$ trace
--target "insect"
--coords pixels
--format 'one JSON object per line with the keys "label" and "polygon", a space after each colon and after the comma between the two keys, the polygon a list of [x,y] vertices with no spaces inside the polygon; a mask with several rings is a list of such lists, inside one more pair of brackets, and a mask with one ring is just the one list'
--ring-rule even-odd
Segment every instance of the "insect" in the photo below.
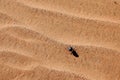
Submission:
{"label": "insect", "polygon": [[68,49],[71,53],[73,55],[76,57],[80,57],[79,56],[77,53],[72,47],[68,47]]}

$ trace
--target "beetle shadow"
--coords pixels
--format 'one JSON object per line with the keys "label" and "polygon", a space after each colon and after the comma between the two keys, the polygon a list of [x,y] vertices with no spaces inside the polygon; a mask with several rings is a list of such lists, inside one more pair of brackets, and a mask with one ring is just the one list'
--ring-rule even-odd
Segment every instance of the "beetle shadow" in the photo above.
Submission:
{"label": "beetle shadow", "polygon": [[75,57],[79,57],[79,56],[75,50],[73,50],[72,53]]}

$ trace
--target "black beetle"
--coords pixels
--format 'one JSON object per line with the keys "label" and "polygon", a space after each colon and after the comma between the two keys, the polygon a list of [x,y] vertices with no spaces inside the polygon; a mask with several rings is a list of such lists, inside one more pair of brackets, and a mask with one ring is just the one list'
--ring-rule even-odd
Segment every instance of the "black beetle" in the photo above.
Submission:
{"label": "black beetle", "polygon": [[79,56],[75,50],[71,47],[68,47],[68,49],[71,53],[72,54],[76,57],[80,57]]}

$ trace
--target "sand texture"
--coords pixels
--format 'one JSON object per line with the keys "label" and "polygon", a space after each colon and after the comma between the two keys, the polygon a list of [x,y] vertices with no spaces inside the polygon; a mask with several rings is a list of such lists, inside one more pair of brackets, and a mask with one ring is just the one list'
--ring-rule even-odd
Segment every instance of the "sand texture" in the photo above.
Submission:
{"label": "sand texture", "polygon": [[[120,0],[0,0],[0,80],[120,80]],[[69,46],[72,46],[75,50],[78,53],[79,57],[74,57],[68,49]]]}

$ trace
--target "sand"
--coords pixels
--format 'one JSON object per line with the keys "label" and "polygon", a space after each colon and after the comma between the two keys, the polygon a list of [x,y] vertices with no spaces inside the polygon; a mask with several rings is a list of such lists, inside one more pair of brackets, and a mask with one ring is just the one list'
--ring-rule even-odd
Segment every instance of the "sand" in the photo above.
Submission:
{"label": "sand", "polygon": [[[120,80],[120,0],[0,0],[0,80]],[[79,57],[74,57],[68,49],[69,46],[72,46],[77,53],[78,53]]]}

